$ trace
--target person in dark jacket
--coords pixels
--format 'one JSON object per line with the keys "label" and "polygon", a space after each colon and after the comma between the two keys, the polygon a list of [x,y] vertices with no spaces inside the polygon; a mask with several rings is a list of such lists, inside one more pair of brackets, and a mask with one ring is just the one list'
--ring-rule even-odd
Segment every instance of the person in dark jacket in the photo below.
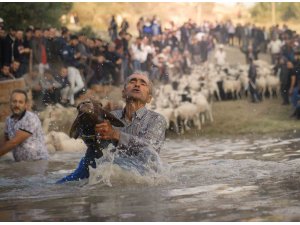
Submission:
{"label": "person in dark jacket", "polygon": [[13,51],[15,42],[16,29],[14,27],[10,27],[9,30],[9,32],[5,38],[3,42],[3,50],[2,54],[3,60],[3,64],[7,64],[9,65],[13,61],[14,57]]}
{"label": "person in dark jacket", "polygon": [[61,36],[56,38],[55,41],[55,45],[56,53],[61,61],[62,59],[63,61],[63,52],[64,48],[68,45],[68,42],[70,38],[69,30],[65,27],[62,27],[61,32]]}
{"label": "person in dark jacket", "polygon": [[285,57],[281,57],[278,61],[276,66],[275,67],[275,73],[278,74],[280,81],[280,92],[283,100],[282,105],[289,105],[289,93],[288,95],[289,87],[289,73],[287,65],[287,60]]}
{"label": "person in dark jacket", "polygon": [[46,38],[43,37],[43,33],[41,29],[39,28],[35,28],[34,33],[34,37],[32,41],[32,50],[33,64],[36,66],[38,66],[39,72],[40,74],[44,74],[44,71],[50,68],[48,62],[49,60],[47,56],[46,45]]}
{"label": "person in dark jacket", "polygon": [[251,96],[252,102],[255,103],[259,102],[260,100],[257,90],[256,83],[257,71],[256,66],[253,61],[253,59],[251,56],[249,59],[249,69],[248,73],[249,83],[249,89]]}
{"label": "person in dark jacket", "polygon": [[16,33],[16,38],[14,46],[14,61],[18,61],[20,63],[20,67],[18,73],[17,78],[22,76],[28,72],[29,68],[29,58],[31,50],[27,43],[24,42],[23,35],[23,31],[19,29]]}
{"label": "person in dark jacket", "polygon": [[115,41],[116,37],[117,39],[118,29],[118,25],[115,19],[115,17],[113,14],[110,22],[108,32],[109,30],[109,35],[111,39],[111,41]]}

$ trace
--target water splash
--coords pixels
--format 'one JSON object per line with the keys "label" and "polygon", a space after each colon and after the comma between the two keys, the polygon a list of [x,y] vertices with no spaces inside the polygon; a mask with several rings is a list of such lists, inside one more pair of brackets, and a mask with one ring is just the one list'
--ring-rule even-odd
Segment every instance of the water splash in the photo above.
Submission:
{"label": "water splash", "polygon": [[112,187],[114,185],[134,184],[156,185],[164,183],[170,181],[170,167],[166,164],[162,162],[159,156],[155,151],[151,149],[145,148],[136,156],[129,156],[125,153],[117,149],[117,151],[113,145],[109,145],[106,149],[103,150],[103,156],[99,159],[96,160],[97,165],[96,169],[90,168],[89,185],[102,184]]}

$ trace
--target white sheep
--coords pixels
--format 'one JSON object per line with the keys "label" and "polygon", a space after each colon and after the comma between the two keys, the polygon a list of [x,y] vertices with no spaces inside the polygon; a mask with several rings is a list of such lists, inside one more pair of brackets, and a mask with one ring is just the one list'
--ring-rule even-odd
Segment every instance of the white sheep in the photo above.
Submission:
{"label": "white sheep", "polygon": [[278,77],[270,75],[269,74],[266,78],[266,83],[267,89],[270,95],[270,98],[274,97],[273,96],[273,92],[275,92],[276,96],[278,96],[280,92],[280,81]]}
{"label": "white sheep", "polygon": [[[185,130],[189,130],[190,128],[188,123],[190,122],[188,121],[192,121],[198,130],[201,130],[201,124],[199,119],[198,108],[195,104],[188,102],[183,102],[181,105],[176,108],[175,109],[175,117],[179,120],[181,125],[182,125],[181,132],[183,134]],[[182,121],[183,123],[183,124],[181,123]]]}

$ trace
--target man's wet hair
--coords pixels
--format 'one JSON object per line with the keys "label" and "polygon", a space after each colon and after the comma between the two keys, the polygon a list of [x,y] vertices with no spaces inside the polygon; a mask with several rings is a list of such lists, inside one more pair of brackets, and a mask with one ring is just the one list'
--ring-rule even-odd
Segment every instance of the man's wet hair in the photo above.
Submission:
{"label": "man's wet hair", "polygon": [[154,96],[153,95],[154,91],[153,84],[149,77],[148,72],[144,71],[142,71],[136,70],[138,71],[134,71],[131,75],[127,77],[124,84],[124,88],[126,88],[126,85],[129,83],[130,79],[129,80],[130,76],[139,74],[140,75],[146,76],[148,78],[149,82],[149,91],[150,95]]}
{"label": "man's wet hair", "polygon": [[25,102],[28,102],[28,96],[26,91],[22,89],[15,89],[11,92],[10,99],[11,99],[13,94],[17,93],[22,94],[25,96]]}

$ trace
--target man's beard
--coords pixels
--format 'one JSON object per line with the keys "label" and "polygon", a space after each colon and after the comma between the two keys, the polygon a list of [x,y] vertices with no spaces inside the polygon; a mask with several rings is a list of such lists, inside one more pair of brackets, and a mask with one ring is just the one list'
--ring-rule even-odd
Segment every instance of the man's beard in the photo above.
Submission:
{"label": "man's beard", "polygon": [[13,114],[13,117],[17,117],[15,118],[19,117],[24,113],[25,109],[22,110],[18,108],[18,110],[17,108],[18,112],[14,111],[17,109],[12,110]]}

